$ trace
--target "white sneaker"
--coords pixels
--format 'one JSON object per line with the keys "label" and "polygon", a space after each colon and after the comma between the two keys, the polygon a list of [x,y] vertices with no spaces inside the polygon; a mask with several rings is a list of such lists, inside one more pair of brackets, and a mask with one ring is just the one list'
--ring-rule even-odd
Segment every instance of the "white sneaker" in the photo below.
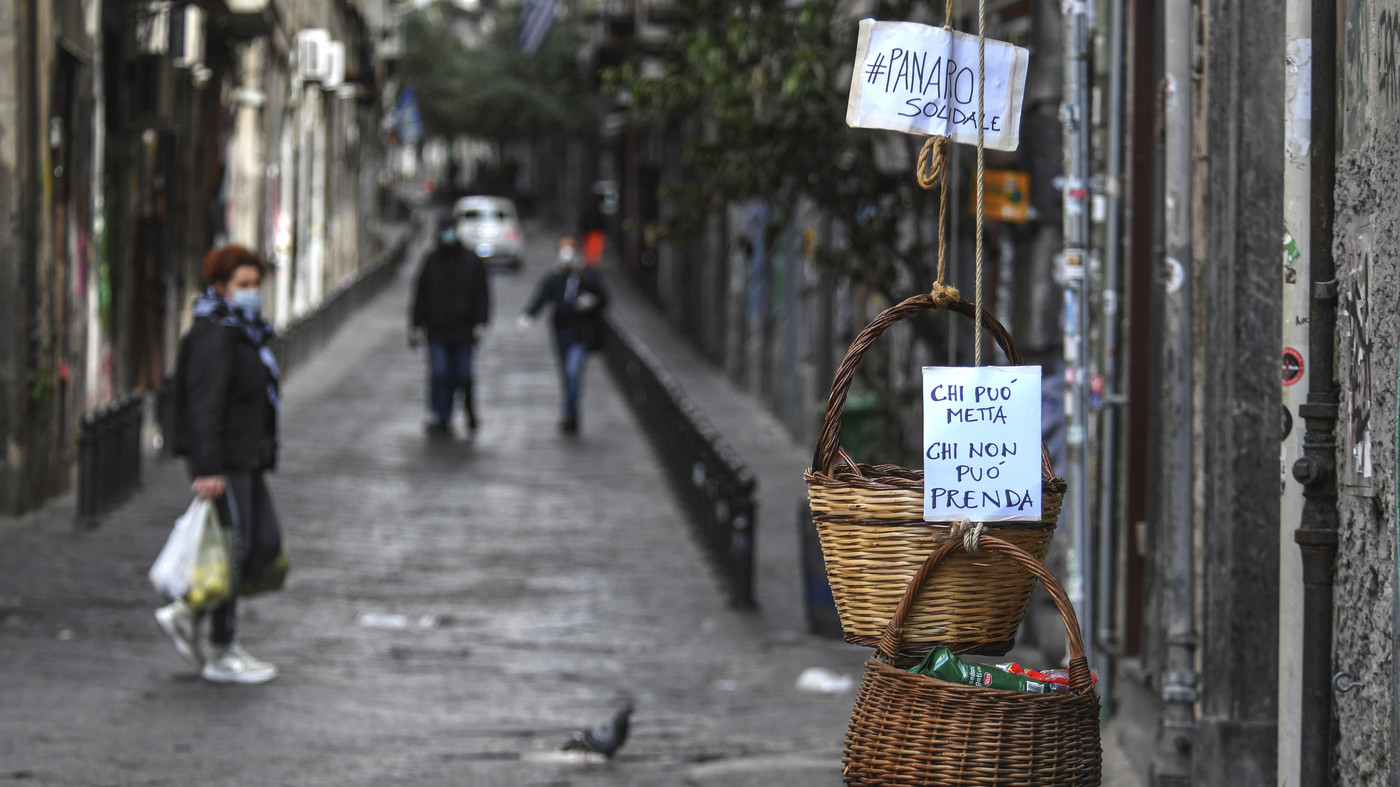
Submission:
{"label": "white sneaker", "polygon": [[270,663],[257,658],[248,653],[239,643],[235,641],[228,647],[228,652],[243,660],[249,670],[270,670],[276,676],[276,667]]}
{"label": "white sneaker", "polygon": [[217,683],[260,684],[274,679],[278,674],[275,665],[254,658],[235,643],[225,648],[210,645],[208,661],[204,664],[201,674],[204,680]]}
{"label": "white sneaker", "polygon": [[158,624],[168,637],[179,655],[197,669],[204,666],[204,661],[196,644],[196,615],[181,599],[168,605],[155,610],[155,617]]}

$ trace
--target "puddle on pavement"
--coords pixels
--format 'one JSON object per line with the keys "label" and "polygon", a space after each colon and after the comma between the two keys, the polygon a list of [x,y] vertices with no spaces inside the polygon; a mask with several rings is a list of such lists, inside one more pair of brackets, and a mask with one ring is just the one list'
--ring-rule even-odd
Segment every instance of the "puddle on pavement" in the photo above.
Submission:
{"label": "puddle on pavement", "polygon": [[383,630],[407,630],[411,629],[424,630],[437,629],[443,622],[438,615],[433,614],[418,616],[411,616],[393,613],[365,613],[360,615],[357,622],[361,627]]}

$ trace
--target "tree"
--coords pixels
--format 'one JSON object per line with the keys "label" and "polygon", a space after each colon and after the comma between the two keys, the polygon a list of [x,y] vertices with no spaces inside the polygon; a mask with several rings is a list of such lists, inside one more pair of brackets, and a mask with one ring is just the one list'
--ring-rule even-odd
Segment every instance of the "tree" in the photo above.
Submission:
{"label": "tree", "polygon": [[416,86],[427,133],[447,137],[465,135],[496,142],[586,133],[595,128],[599,102],[591,81],[579,66],[576,55],[582,42],[573,17],[562,14],[556,19],[541,48],[533,56],[522,53],[516,43],[517,19],[514,11],[504,13],[478,48],[470,48],[453,32],[443,10],[435,7],[416,13],[407,20],[405,55],[400,69],[404,83]]}
{"label": "tree", "polygon": [[[849,128],[844,121],[859,17],[937,21],[917,14],[922,3],[885,1],[858,5],[847,0],[812,0],[799,4],[784,0],[693,0],[666,53],[666,64],[659,74],[629,62],[604,75],[613,93],[627,98],[633,111],[658,123],[688,129],[683,139],[684,176],[663,188],[663,197],[671,201],[673,221],[663,229],[677,239],[702,231],[708,218],[727,203],[755,199],[771,204],[768,238],[775,239],[798,204],[806,200],[820,211],[844,242],[815,249],[815,260],[829,282],[847,279],[893,304],[929,285],[934,277],[930,253],[937,241],[924,237],[922,220],[909,222],[910,217],[936,216],[937,197],[920,190],[911,171],[883,172],[877,164],[877,145],[905,145],[913,153],[922,141],[888,132]],[[877,451],[888,458],[904,453],[901,420],[912,424],[918,416],[908,404],[919,399],[913,392],[892,390],[879,362],[867,362],[859,370],[879,399]],[[942,330],[937,323],[919,320],[911,324],[929,346],[942,346]],[[887,350],[889,345],[876,345],[875,356]]]}
{"label": "tree", "polygon": [[[858,19],[844,0],[813,0],[799,5],[783,0],[698,0],[688,4],[689,15],[670,45],[663,73],[646,76],[631,62],[605,75],[611,90],[628,96],[634,111],[663,122],[699,124],[703,132],[685,135],[683,159],[688,175],[681,182],[668,185],[665,196],[677,205],[669,232],[683,236],[698,231],[715,208],[725,202],[759,198],[775,204],[774,217],[786,216],[799,200],[808,199],[845,230],[848,248],[819,250],[818,262],[834,275],[850,276],[897,301],[910,294],[901,288],[912,278],[932,280],[922,240],[900,240],[900,225],[910,212],[922,210],[925,204],[911,173],[884,174],[876,167],[875,146],[885,132],[849,128],[844,121]],[[911,19],[916,2],[881,2],[862,16]]]}

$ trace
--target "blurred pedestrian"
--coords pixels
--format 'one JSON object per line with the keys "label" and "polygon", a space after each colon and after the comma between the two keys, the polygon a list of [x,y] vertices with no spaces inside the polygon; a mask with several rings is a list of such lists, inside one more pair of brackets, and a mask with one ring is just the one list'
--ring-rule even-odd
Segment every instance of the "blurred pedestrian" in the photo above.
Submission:
{"label": "blurred pedestrian", "polygon": [[474,403],[472,364],[474,345],[484,337],[490,317],[490,289],[485,266],[477,255],[460,243],[449,219],[439,225],[437,247],[425,260],[418,278],[412,313],[410,345],[417,346],[425,332],[428,346],[430,373],[428,389],[431,416],[426,427],[431,434],[444,435],[449,433],[457,393],[461,391],[468,429],[473,432],[480,426]]}
{"label": "blurred pedestrian", "polygon": [[220,521],[231,537],[230,592],[228,598],[209,612],[211,623],[207,650],[200,647],[197,636],[204,613],[197,613],[179,600],[156,611],[156,619],[182,657],[199,667],[204,680],[221,683],[263,683],[277,676],[276,666],[249,655],[236,640],[237,601],[243,581],[261,574],[281,552],[281,529],[264,476],[276,465],[280,372],[268,344],[274,334],[271,326],[260,317],[262,278],[267,265],[256,253],[237,245],[214,249],[204,258],[203,273],[209,288],[193,302],[193,325],[180,343],[175,380],[174,452],[186,458],[195,495],[215,501]]}
{"label": "blurred pedestrian", "polygon": [[560,240],[554,269],[543,277],[518,320],[520,328],[528,328],[540,310],[549,305],[553,308],[552,320],[556,355],[560,370],[563,390],[563,417],[560,423],[560,430],[570,435],[578,431],[584,367],[587,353],[600,348],[603,336],[602,317],[608,298],[600,276],[594,268],[582,266],[574,238],[566,236]]}

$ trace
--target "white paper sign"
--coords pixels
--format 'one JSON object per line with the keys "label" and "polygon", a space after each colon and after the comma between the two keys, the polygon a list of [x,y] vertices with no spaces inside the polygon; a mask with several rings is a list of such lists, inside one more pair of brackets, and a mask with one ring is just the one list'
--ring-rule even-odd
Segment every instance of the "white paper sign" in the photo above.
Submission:
{"label": "white paper sign", "polygon": [[[979,120],[977,92],[979,78],[977,37],[911,22],[880,22],[866,18],[859,23],[859,36],[846,117],[848,126],[891,130],[923,135],[943,135],[961,143],[976,144]],[[1018,147],[1019,128],[1029,51],[1007,43],[988,40],[985,47],[985,89],[981,119],[986,148],[1011,151]]]}
{"label": "white paper sign", "polygon": [[964,517],[974,521],[1040,520],[1042,503],[1041,455],[1041,370],[1039,366],[989,367],[923,367],[924,423],[925,520],[945,522]]}

